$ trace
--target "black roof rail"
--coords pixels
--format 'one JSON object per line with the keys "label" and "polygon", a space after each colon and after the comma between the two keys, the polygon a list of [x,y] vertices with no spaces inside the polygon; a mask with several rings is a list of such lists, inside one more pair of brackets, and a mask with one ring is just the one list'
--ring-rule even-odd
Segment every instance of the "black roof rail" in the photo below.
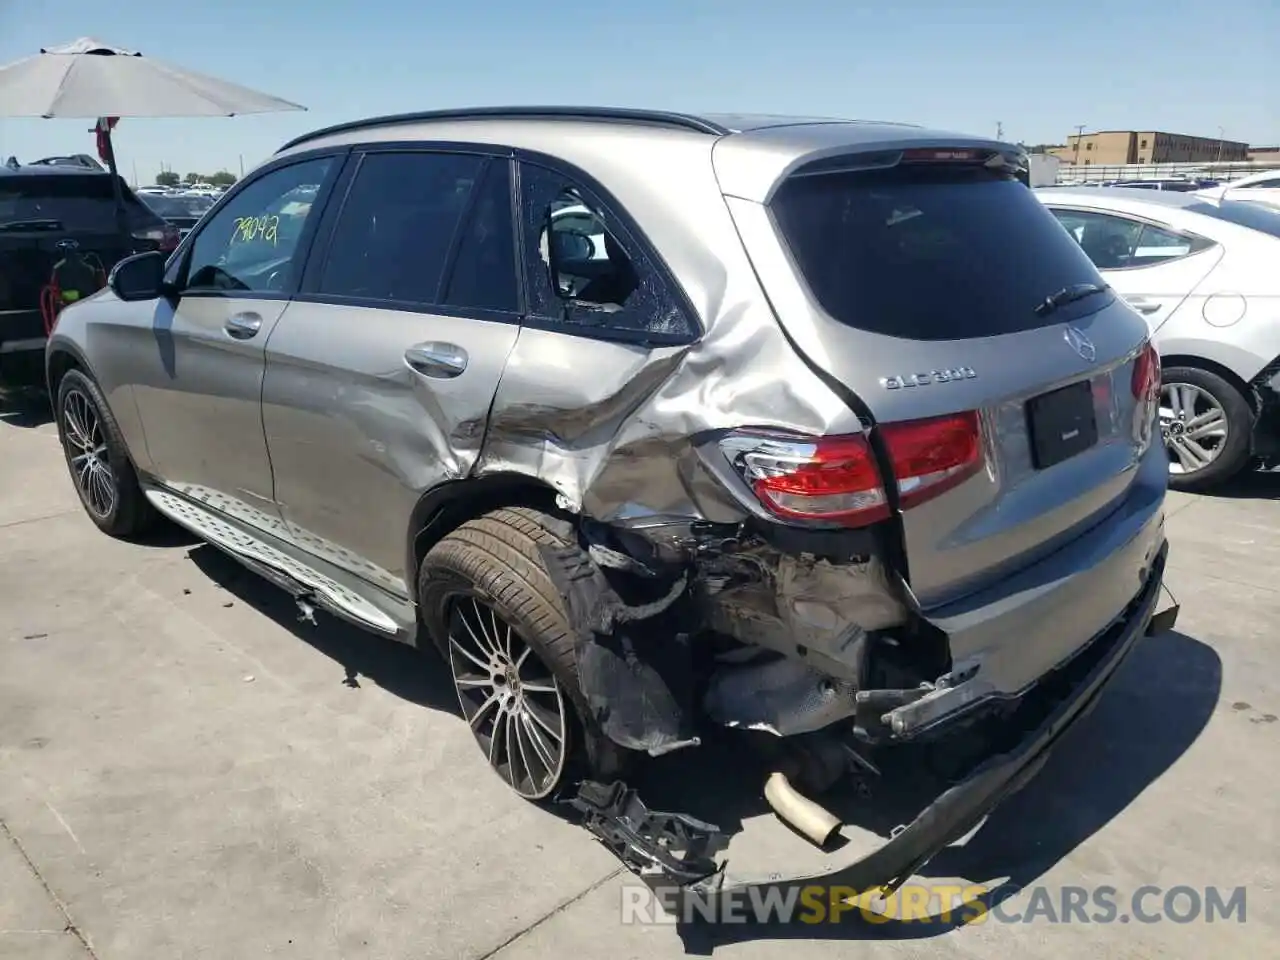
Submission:
{"label": "black roof rail", "polygon": [[557,106],[486,107],[446,109],[381,116],[329,126],[295,138],[278,149],[279,153],[309,141],[336,134],[393,125],[428,122],[483,119],[548,119],[598,121],[650,125],[691,131],[717,136],[729,135],[733,131],[722,125],[694,115],[676,112],[627,108]]}

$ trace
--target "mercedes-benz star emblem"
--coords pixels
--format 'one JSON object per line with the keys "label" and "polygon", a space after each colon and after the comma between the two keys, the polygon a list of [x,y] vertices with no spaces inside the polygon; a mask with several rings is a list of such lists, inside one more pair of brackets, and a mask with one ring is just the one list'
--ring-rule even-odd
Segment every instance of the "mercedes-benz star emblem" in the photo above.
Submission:
{"label": "mercedes-benz star emblem", "polygon": [[1064,333],[1064,338],[1074,351],[1084,360],[1091,362],[1096,359],[1096,348],[1090,339],[1080,330],[1074,327],[1067,327]]}

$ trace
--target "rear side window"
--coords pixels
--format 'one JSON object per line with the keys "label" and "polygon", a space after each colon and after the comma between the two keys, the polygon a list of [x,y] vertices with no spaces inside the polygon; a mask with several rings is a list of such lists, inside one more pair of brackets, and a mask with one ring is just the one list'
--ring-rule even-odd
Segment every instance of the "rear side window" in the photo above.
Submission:
{"label": "rear side window", "polygon": [[[0,229],[7,223],[16,228],[25,222],[51,221],[49,229],[110,232],[115,230],[115,208],[110,176],[99,172],[81,175],[69,174],[0,176]],[[156,219],[128,188],[123,187],[125,206],[131,224]]]}
{"label": "rear side window", "polygon": [[1082,210],[1054,209],[1053,214],[1099,269],[1108,270],[1146,267],[1181,258],[1213,246],[1213,242],[1201,237],[1175,231],[1117,215]]}
{"label": "rear side window", "polygon": [[941,340],[1006,334],[1071,320],[1098,310],[1108,302],[1104,296],[1085,298],[1040,317],[1034,309],[1051,295],[1075,283],[1103,283],[1093,265],[1028,188],[1004,173],[958,165],[901,166],[886,170],[795,177],[782,185],[771,204],[776,223],[812,293],[827,314],[843,324],[878,334],[918,340]]}
{"label": "rear side window", "polygon": [[1280,238],[1280,210],[1261,203],[1234,202],[1229,200],[1218,203],[1197,203],[1186,207],[1188,211],[1196,213],[1222,221],[1257,230],[1273,237]]}
{"label": "rear side window", "polygon": [[613,212],[590,191],[561,173],[528,162],[521,167],[521,202],[524,220],[524,253],[531,312],[568,330],[643,342],[688,342],[698,331],[667,282]]}
{"label": "rear side window", "polygon": [[463,154],[410,152],[402,153],[374,153],[364,156],[339,216],[319,286],[319,293],[363,299],[428,305],[439,303],[441,282],[458,227],[485,161],[482,157]]}

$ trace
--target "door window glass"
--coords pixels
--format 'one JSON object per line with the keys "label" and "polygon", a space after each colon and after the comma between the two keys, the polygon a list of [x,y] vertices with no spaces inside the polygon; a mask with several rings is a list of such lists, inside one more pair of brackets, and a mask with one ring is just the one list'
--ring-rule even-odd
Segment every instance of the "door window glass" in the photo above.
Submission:
{"label": "door window glass", "polygon": [[1102,213],[1055,209],[1054,214],[1099,269],[1119,269],[1154,265],[1189,255],[1212,246],[1212,242],[1201,237],[1161,228],[1123,217]]}
{"label": "door window glass", "polygon": [[519,305],[510,184],[510,163],[506,160],[494,160],[489,163],[470,211],[443,298],[444,303],[451,306],[510,312],[518,311]]}
{"label": "door window glass", "polygon": [[187,290],[209,289],[227,291],[280,292],[290,288],[296,271],[301,233],[312,215],[313,203],[335,160],[326,156],[272,170],[245,186],[201,228],[193,243],[187,269]]}
{"label": "door window glass", "polygon": [[533,165],[522,167],[522,201],[526,231],[525,243],[532,312],[578,327],[601,327],[642,337],[650,336],[686,338],[696,335],[696,327],[638,246],[630,240],[593,196],[556,172]]}
{"label": "door window glass", "polygon": [[439,303],[441,280],[460,220],[485,160],[478,155],[407,152],[369,154],[363,158],[337,221],[318,290],[323,294],[371,300],[429,305]]}

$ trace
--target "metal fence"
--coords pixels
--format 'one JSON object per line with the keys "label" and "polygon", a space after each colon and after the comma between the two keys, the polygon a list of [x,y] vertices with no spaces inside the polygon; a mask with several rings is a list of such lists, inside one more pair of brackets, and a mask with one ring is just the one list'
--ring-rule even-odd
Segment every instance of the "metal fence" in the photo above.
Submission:
{"label": "metal fence", "polygon": [[1058,184],[1120,180],[1134,180],[1202,177],[1230,181],[1249,174],[1271,169],[1280,169],[1280,157],[1273,160],[1258,161],[1182,163],[1108,165],[1073,165],[1063,160],[1057,171]]}

